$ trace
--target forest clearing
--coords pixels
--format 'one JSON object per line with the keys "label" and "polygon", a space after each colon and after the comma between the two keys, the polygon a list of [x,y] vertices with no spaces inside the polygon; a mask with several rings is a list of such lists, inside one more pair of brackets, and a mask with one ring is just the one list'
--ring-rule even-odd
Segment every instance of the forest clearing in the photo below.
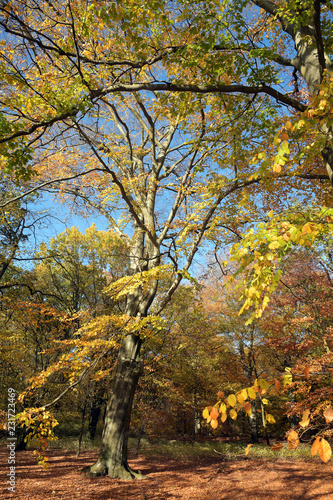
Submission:
{"label": "forest clearing", "polygon": [[[207,451],[204,456],[199,457],[189,450],[183,451],[182,448],[192,448],[191,444],[185,445],[181,442],[176,453],[169,445],[169,454],[165,456],[154,455],[154,446],[152,444],[149,455],[129,453],[131,466],[145,474],[146,478],[136,482],[129,482],[106,477],[88,478],[81,475],[80,470],[96,458],[96,453],[84,450],[78,459],[75,451],[58,448],[49,451],[51,469],[46,470],[37,465],[32,452],[20,452],[17,459],[17,486],[16,493],[11,495],[6,491],[0,491],[0,500],[14,498],[25,500],[65,499],[100,500],[207,500],[212,497],[218,500],[228,499],[253,500],[268,498],[276,500],[331,500],[333,493],[333,462],[324,464],[319,460],[287,457],[263,458],[256,456],[245,457],[240,454],[228,452],[218,456],[213,452],[209,457]],[[5,461],[6,452],[1,446],[0,451],[1,462]],[[0,475],[0,485],[5,481],[3,469]],[[217,441],[215,447],[223,449]],[[212,442],[210,448],[212,452]]]}

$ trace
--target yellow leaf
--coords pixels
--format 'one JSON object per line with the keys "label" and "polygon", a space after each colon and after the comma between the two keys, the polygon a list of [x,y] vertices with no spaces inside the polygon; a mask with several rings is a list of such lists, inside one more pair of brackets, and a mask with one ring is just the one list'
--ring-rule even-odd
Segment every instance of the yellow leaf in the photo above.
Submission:
{"label": "yellow leaf", "polygon": [[225,413],[227,409],[225,403],[221,403],[219,411],[221,412],[219,413]]}
{"label": "yellow leaf", "polygon": [[252,400],[256,398],[256,394],[255,390],[251,387],[252,388],[248,388],[248,394],[250,398],[251,400],[252,398]]}
{"label": "yellow leaf", "polygon": [[248,444],[245,450],[245,455],[248,455],[250,448],[254,445],[252,444]]}
{"label": "yellow leaf", "polygon": [[285,125],[285,127],[288,131],[289,130],[292,128],[292,123],[289,121],[287,121]]}
{"label": "yellow leaf", "polygon": [[213,419],[212,419],[210,423],[212,428],[215,429],[218,427],[218,423],[217,420]]}
{"label": "yellow leaf", "polygon": [[327,463],[329,460],[332,454],[331,447],[329,443],[324,439],[322,437],[319,447],[319,455],[321,459],[324,463]]}
{"label": "yellow leaf", "polygon": [[274,241],[272,242],[268,245],[269,249],[273,249],[271,250],[277,249],[281,246],[280,245],[279,241]]}
{"label": "yellow leaf", "polygon": [[243,390],[242,388],[241,394],[244,400],[246,400],[248,396],[247,391],[245,388]]}
{"label": "yellow leaf", "polygon": [[236,396],[234,394],[230,394],[227,399],[228,402],[230,406],[235,406],[235,405],[237,401]]}
{"label": "yellow leaf", "polygon": [[221,416],[221,420],[223,424],[226,420],[227,418],[227,413],[225,412],[223,412]]}
{"label": "yellow leaf", "polygon": [[272,423],[270,424],[276,423],[276,421],[274,417],[273,416],[273,415],[266,413],[266,419],[268,423]]}
{"label": "yellow leaf", "polygon": [[309,425],[310,419],[309,421],[310,410],[306,410],[303,412],[302,419],[299,423],[302,427],[307,427],[305,426]]}
{"label": "yellow leaf", "polygon": [[262,401],[262,403],[266,405],[270,403],[269,402],[266,398],[263,398]]}
{"label": "yellow leaf", "polygon": [[237,416],[237,412],[233,409],[231,409],[229,413],[231,418],[234,420],[236,420]]}
{"label": "yellow leaf", "polygon": [[269,389],[269,383],[264,379],[259,379],[258,382],[259,386],[266,391]]}
{"label": "yellow leaf", "polygon": [[207,419],[209,416],[209,412],[207,408],[205,408],[202,413],[204,419]]}

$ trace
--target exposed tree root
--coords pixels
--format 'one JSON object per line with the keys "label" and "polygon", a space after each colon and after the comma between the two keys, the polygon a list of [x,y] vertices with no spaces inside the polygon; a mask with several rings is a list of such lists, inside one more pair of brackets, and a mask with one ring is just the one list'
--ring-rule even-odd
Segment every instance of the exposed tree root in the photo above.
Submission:
{"label": "exposed tree root", "polygon": [[101,462],[96,462],[94,465],[85,467],[81,470],[81,474],[83,474],[89,477],[98,477],[107,475],[112,478],[126,480],[142,479],[147,477],[139,471],[135,471],[128,466],[128,464],[124,464],[116,465],[108,471],[106,465]]}

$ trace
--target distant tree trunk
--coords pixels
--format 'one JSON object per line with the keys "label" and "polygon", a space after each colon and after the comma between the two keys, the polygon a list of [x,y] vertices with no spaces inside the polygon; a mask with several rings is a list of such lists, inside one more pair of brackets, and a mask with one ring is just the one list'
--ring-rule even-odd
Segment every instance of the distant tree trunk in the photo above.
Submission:
{"label": "distant tree trunk", "polygon": [[101,412],[104,401],[104,388],[96,390],[98,391],[93,393],[93,397],[91,403],[89,414],[89,422],[88,427],[90,440],[93,441],[95,437],[98,422]]}
{"label": "distant tree trunk", "polygon": [[88,402],[88,394],[85,399],[84,405],[82,410],[81,425],[78,443],[77,457],[79,457],[80,453],[82,440],[84,431],[84,428],[86,413]]}
{"label": "distant tree trunk", "polygon": [[257,443],[259,442],[258,429],[258,415],[255,400],[251,402],[251,414],[249,417],[250,426],[251,438],[251,443]]}

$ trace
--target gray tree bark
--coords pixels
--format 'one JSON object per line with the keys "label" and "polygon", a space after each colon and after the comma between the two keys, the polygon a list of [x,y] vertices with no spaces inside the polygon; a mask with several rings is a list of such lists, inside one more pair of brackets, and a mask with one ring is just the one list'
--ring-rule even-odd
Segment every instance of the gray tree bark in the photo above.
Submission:
{"label": "gray tree bark", "polygon": [[[319,0],[314,0],[313,4],[314,8],[314,14],[310,24],[300,24],[295,13],[295,22],[291,19],[286,19],[279,11],[279,6],[270,0],[252,0],[253,3],[272,15],[277,16],[285,33],[289,34],[294,43],[296,52],[296,57],[290,59],[289,64],[303,76],[311,96],[317,95],[323,77],[323,73],[325,69],[332,73],[333,66],[328,55],[325,52],[321,31],[320,18],[321,4],[324,3]],[[331,184],[333,185],[333,128],[324,123],[321,127],[321,132],[326,140],[326,146],[321,152]]]}

